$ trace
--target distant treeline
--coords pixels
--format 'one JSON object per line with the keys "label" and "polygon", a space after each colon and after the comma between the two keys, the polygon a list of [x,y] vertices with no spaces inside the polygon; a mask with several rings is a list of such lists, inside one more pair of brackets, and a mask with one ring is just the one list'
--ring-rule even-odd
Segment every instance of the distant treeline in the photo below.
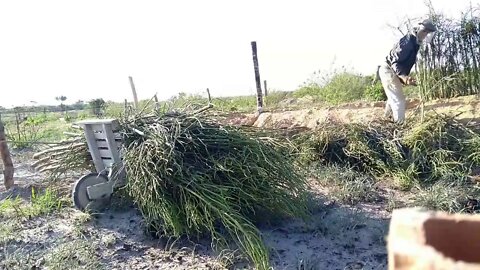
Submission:
{"label": "distant treeline", "polygon": [[100,99],[94,99],[87,102],[83,101],[78,101],[72,104],[47,105],[18,106],[13,108],[5,108],[0,105],[0,113],[6,114],[13,113],[35,113],[58,112],[70,111],[87,110],[92,110],[92,112],[96,114],[100,110],[104,109],[107,103],[103,99],[99,98]]}

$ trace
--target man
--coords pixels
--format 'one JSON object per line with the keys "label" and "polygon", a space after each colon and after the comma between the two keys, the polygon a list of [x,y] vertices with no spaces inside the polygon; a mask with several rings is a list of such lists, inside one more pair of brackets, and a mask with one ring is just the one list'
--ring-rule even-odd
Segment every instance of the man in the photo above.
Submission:
{"label": "man", "polygon": [[387,98],[385,109],[385,116],[388,116],[392,111],[394,121],[400,123],[404,122],[405,118],[406,101],[403,91],[403,85],[416,85],[416,80],[409,76],[412,68],[416,61],[418,51],[422,42],[430,42],[434,32],[436,32],[436,28],[432,21],[427,19],[419,23],[418,26],[414,27],[412,33],[409,33],[400,39],[400,40],[394,47],[386,58],[386,63],[380,66],[379,71],[379,76],[386,94]]}

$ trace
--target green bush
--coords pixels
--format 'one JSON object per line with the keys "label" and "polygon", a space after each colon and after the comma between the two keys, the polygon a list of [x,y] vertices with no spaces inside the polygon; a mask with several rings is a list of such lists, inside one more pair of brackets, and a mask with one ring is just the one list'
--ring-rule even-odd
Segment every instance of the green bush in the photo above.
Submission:
{"label": "green bush", "polygon": [[24,122],[24,124],[30,126],[39,125],[47,122],[56,120],[54,116],[50,114],[51,115],[45,114],[36,114],[38,115],[29,116]]}
{"label": "green bush", "polygon": [[267,96],[264,97],[264,102],[266,107],[269,108],[275,107],[281,103],[284,100],[288,98],[292,97],[292,96],[291,92],[279,91],[270,91]]}
{"label": "green bush", "polygon": [[77,120],[84,120],[92,117],[89,113],[88,111],[80,111],[82,112],[78,113],[77,118]]}
{"label": "green bush", "polygon": [[105,115],[109,117],[118,118],[120,118],[122,115],[124,111],[124,104],[121,103],[107,102],[105,110]]}
{"label": "green bush", "polygon": [[323,99],[327,102],[333,104],[338,104],[344,102],[348,102],[358,100],[362,98],[368,83],[365,77],[350,73],[344,72],[334,76],[328,84],[324,87],[320,93]]}
{"label": "green bush", "polygon": [[317,77],[310,79],[305,83],[296,91],[294,92],[293,96],[299,98],[309,96],[334,105],[338,104],[362,99],[365,91],[369,84],[369,80],[368,77],[363,76],[344,70],[343,71],[334,73],[329,78],[323,77]]}
{"label": "green bush", "polygon": [[170,107],[174,108],[179,109],[189,108],[195,110],[207,105],[208,103],[208,99],[198,94],[188,94],[184,92],[180,92],[178,95],[174,96],[167,101],[167,103]]}
{"label": "green bush", "polygon": [[296,98],[301,98],[306,96],[310,96],[314,98],[319,97],[320,97],[322,89],[317,83],[309,83],[308,85],[304,85],[294,92],[293,95]]}
{"label": "green bush", "polygon": [[223,111],[229,111],[236,112],[234,111],[243,112],[250,112],[254,111],[257,107],[257,100],[255,94],[250,96],[225,97],[220,98],[216,98],[212,100],[212,102],[216,109]]}
{"label": "green bush", "polygon": [[91,111],[92,115],[99,117],[103,115],[105,111],[106,105],[107,105],[105,101],[101,98],[96,98],[98,99],[92,99],[88,104]]}
{"label": "green bush", "polygon": [[376,84],[372,85],[366,87],[364,94],[364,98],[369,101],[385,101],[387,98],[385,92],[381,83],[377,82]]}

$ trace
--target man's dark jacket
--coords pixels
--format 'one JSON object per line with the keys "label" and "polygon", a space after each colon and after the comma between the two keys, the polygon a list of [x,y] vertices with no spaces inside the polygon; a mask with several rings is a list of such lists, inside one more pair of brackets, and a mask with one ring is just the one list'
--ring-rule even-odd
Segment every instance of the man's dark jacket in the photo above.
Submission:
{"label": "man's dark jacket", "polygon": [[416,36],[412,34],[408,34],[403,37],[400,40],[390,52],[386,59],[387,63],[393,70],[396,74],[400,76],[404,75],[408,76],[410,73],[412,68],[416,61],[417,54],[419,50],[420,46],[417,42]]}

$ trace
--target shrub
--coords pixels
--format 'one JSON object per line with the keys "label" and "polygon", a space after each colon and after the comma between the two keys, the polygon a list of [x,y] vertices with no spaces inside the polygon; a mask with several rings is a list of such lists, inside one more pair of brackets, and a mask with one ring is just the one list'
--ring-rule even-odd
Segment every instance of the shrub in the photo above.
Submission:
{"label": "shrub", "polygon": [[336,104],[358,100],[362,98],[368,83],[365,77],[358,75],[350,73],[345,72],[335,75],[328,84],[324,87],[320,93],[322,99],[331,104]]}
{"label": "shrub", "polygon": [[106,106],[106,102],[102,99],[101,98],[97,98],[90,101],[89,102],[89,107],[91,111],[92,114],[98,117],[102,116],[104,114]]}
{"label": "shrub", "polygon": [[314,77],[306,81],[298,90],[294,92],[293,96],[299,98],[307,96],[311,96],[315,99],[318,99],[334,105],[338,104],[362,99],[365,91],[370,82],[368,78],[349,71],[344,70],[340,72],[334,72],[333,75],[321,76],[317,73],[314,73]]}
{"label": "shrub", "polygon": [[364,94],[364,98],[369,101],[385,101],[387,98],[385,92],[381,83],[377,82],[376,84],[372,85],[366,87]]}

